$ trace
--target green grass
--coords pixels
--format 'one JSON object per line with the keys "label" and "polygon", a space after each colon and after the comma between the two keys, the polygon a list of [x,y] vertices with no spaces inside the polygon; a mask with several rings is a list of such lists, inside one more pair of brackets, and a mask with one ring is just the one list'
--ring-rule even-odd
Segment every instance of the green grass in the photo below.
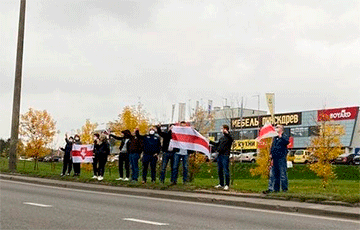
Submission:
{"label": "green grass", "polygon": [[[331,200],[329,201],[341,201],[349,203],[360,203],[360,198],[359,167],[355,166],[336,166],[335,171],[337,174],[337,179],[333,181],[324,189],[320,179],[305,165],[295,165],[294,168],[288,170],[289,178],[289,191],[286,193],[279,193],[268,195],[274,197],[280,197],[284,199],[292,199],[306,201],[312,200],[313,202]],[[70,176],[60,177],[63,163],[49,163],[39,162],[39,170],[34,170],[34,162],[18,161],[17,166],[17,172],[24,175],[47,178],[91,183],[144,188],[165,190],[188,191],[192,191],[200,189],[214,190],[214,185],[218,184],[217,173],[217,169],[215,164],[203,164],[200,171],[195,177],[194,181],[185,185],[182,184],[181,171],[178,181],[179,184],[175,186],[169,186],[170,171],[167,174],[166,184],[148,182],[147,184],[123,182],[114,180],[118,177],[118,172],[117,165],[112,164],[108,164],[107,167],[104,180],[101,182],[91,179],[92,175],[92,171],[81,170],[81,177],[75,177]],[[235,178],[234,183],[231,187],[232,191],[251,193],[260,193],[267,188],[267,181],[250,175],[249,169],[255,166],[254,164],[238,163],[235,168]],[[0,158],[0,172],[8,172],[8,161],[4,158]]]}

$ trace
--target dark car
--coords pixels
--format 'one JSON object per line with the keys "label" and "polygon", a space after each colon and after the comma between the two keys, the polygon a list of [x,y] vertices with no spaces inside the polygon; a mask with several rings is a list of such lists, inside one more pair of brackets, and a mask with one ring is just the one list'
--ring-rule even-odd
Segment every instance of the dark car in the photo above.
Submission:
{"label": "dark car", "polygon": [[352,164],[356,163],[354,161],[355,154],[353,153],[346,153],[342,154],[335,159],[334,163],[337,164]]}
{"label": "dark car", "polygon": [[360,155],[355,155],[353,159],[354,164],[356,165],[360,165]]}

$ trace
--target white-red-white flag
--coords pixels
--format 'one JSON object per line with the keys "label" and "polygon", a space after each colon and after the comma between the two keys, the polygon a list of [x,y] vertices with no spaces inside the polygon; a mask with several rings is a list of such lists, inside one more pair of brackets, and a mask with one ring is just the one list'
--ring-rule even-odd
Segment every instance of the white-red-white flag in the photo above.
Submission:
{"label": "white-red-white flag", "polygon": [[190,150],[200,152],[204,154],[209,158],[210,158],[210,151],[209,142],[198,132],[193,128],[191,127],[174,126],[171,130],[172,132],[172,139],[170,140],[169,149],[173,149],[174,148]]}
{"label": "white-red-white flag", "polygon": [[72,159],[73,163],[92,163],[93,161],[93,150],[94,146],[92,145],[80,145],[74,144],[71,151]]}
{"label": "white-red-white flag", "polygon": [[259,136],[256,139],[256,141],[259,141],[263,139],[273,137],[278,136],[278,134],[275,130],[275,128],[270,124],[268,123],[264,125],[260,130]]}

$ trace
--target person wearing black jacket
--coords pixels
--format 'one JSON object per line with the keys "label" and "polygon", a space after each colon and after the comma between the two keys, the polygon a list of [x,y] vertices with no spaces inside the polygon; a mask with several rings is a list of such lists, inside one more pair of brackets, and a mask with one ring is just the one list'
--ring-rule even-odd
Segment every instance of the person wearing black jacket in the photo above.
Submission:
{"label": "person wearing black jacket", "polygon": [[[73,163],[74,172],[74,176],[80,176],[80,169],[81,171],[80,163]],[[74,144],[80,145],[83,143],[80,141],[80,137],[77,133],[74,137]]]}
{"label": "person wearing black jacket", "polygon": [[143,147],[144,145],[143,152],[144,150],[143,159],[143,173],[142,175],[143,179],[142,183],[146,183],[147,177],[148,166],[150,163],[151,173],[151,181],[154,182],[156,181],[156,166],[158,154],[159,154],[161,149],[161,144],[160,139],[159,137],[155,135],[155,130],[156,129],[152,128],[149,131],[149,135],[141,136],[143,140]]}
{"label": "person wearing black jacket", "polygon": [[94,175],[93,175],[92,179],[96,179],[100,176],[99,171],[99,152],[100,144],[99,146],[100,141],[100,139],[99,141],[100,135],[97,133],[96,132],[93,136],[94,142],[94,147],[93,152],[94,150],[93,165],[93,171]]}
{"label": "person wearing black jacket", "polygon": [[[128,130],[123,130],[122,132],[123,136],[122,137],[111,134],[109,136],[117,140],[121,140],[121,144],[119,149],[120,149],[118,165],[119,167],[119,178],[115,180],[118,180],[129,181],[130,172],[129,161],[129,144],[132,137],[131,132]],[[124,177],[123,171],[123,167],[125,164],[126,177]]]}
{"label": "person wearing black jacket", "polygon": [[[229,164],[229,160],[230,152],[233,140],[229,132],[229,127],[228,125],[224,125],[222,126],[222,130],[223,136],[218,140],[220,141],[216,142],[210,141],[210,144],[214,145],[216,148],[218,153],[218,157],[217,159],[218,165],[219,185],[215,186],[215,188],[224,188],[224,190],[229,190],[230,180]],[[224,173],[225,175],[225,184],[224,181]]]}
{"label": "person wearing black jacket", "polygon": [[105,167],[107,160],[108,156],[110,153],[110,145],[107,138],[105,134],[101,134],[100,137],[99,149],[98,151],[99,157],[98,155],[99,161],[98,175],[97,179],[100,181],[103,180],[104,173],[105,171]]}
{"label": "person wearing black jacket", "polygon": [[[73,142],[73,138],[71,135],[69,139],[68,138],[66,133],[65,138],[66,143],[65,148],[61,148],[62,151],[64,151],[63,166],[63,168],[61,176],[70,175],[72,168],[72,163],[71,154]],[[67,174],[66,172],[67,170]]]}
{"label": "person wearing black jacket", "polygon": [[172,133],[171,132],[173,125],[170,126],[168,131],[167,132],[163,132],[160,125],[158,125],[157,128],[157,132],[159,135],[159,136],[163,138],[162,151],[162,162],[160,176],[160,182],[164,183],[165,182],[166,170],[167,165],[170,160],[171,172],[171,178],[173,177],[173,173],[174,157],[174,152],[172,149],[170,152],[169,147],[169,145],[171,138]]}
{"label": "person wearing black jacket", "polygon": [[138,164],[140,157],[141,154],[143,150],[143,141],[141,137],[138,129],[135,129],[134,134],[135,135],[131,136],[128,147],[129,151],[129,158],[131,170],[131,179],[133,182],[138,181],[139,172],[139,168]]}

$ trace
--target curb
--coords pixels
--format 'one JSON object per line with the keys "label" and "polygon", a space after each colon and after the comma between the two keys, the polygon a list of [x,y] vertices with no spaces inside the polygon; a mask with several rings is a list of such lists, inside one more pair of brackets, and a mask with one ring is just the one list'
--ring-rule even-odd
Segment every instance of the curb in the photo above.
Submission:
{"label": "curb", "polygon": [[61,181],[53,179],[30,177],[13,174],[0,174],[0,179],[30,183],[67,188],[78,189],[127,195],[151,197],[152,198],[173,199],[194,202],[208,203],[241,207],[260,209],[271,210],[285,212],[307,214],[331,217],[343,218],[347,219],[360,220],[360,208],[356,207],[341,207],[334,205],[318,204],[281,200],[269,199],[266,197],[257,196],[245,194],[241,195],[227,194],[214,194],[214,192],[206,192],[202,191],[194,192],[184,192],[160,190],[153,190],[141,188],[122,187],[96,184],[79,182],[65,181]]}

